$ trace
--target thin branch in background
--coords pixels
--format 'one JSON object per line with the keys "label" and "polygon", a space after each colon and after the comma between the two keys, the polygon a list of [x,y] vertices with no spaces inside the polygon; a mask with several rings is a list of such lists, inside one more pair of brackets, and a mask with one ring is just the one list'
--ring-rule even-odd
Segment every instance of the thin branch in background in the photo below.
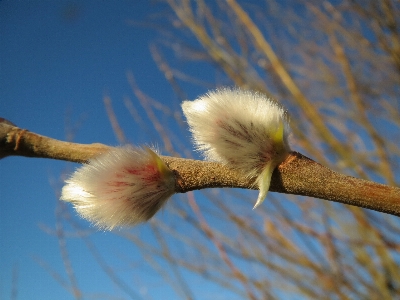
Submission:
{"label": "thin branch in background", "polygon": [[10,300],[17,300],[18,292],[19,271],[19,267],[18,264],[15,263],[12,270],[12,274],[11,289],[11,293]]}
{"label": "thin branch in background", "polygon": [[78,120],[74,122],[72,122],[73,115],[73,111],[72,109],[68,109],[65,116],[64,121],[64,125],[66,129],[65,134],[65,140],[69,142],[73,141],[76,134],[82,127],[84,122],[87,118],[86,114],[84,114],[80,115]]}
{"label": "thin branch in background", "polygon": [[357,83],[348,58],[342,46],[338,42],[335,31],[330,36],[330,42],[340,64],[341,64],[351,97],[350,97],[356,108],[359,113],[358,116],[361,124],[368,132],[375,145],[376,150],[380,163],[381,173],[385,178],[389,185],[395,185],[395,179],[391,169],[389,156],[385,148],[383,139],[382,139],[377,131],[368,119],[367,114],[367,110],[359,92]]}
{"label": "thin branch in background", "polygon": [[170,84],[174,91],[178,96],[181,101],[187,99],[186,93],[185,93],[179,85],[175,78],[175,74],[174,73],[171,69],[168,64],[154,45],[153,44],[150,48],[150,49],[153,59],[156,63],[159,68],[163,73],[166,79]]}
{"label": "thin branch in background", "polygon": [[233,263],[229,258],[222,244],[214,234],[212,230],[202,215],[192,192],[189,192],[187,195],[189,200],[189,204],[196,216],[200,223],[201,228],[214,244],[218,250],[221,258],[225,263],[228,267],[236,279],[243,284],[249,299],[256,299],[256,297],[251,290],[249,286],[249,283],[246,277]]}
{"label": "thin branch in background", "polygon": [[139,126],[145,130],[147,130],[147,125],[146,127],[145,123],[140,115],[136,109],[131,99],[127,96],[126,95],[123,99],[125,106],[133,119]]}
{"label": "thin branch in background", "polygon": [[73,292],[71,288],[69,283],[64,279],[60,273],[55,270],[54,269],[51,265],[41,258],[36,256],[33,257],[33,258],[39,266],[40,266],[48,273],[49,273],[52,278],[65,289],[70,293],[73,294]]}
{"label": "thin branch in background", "polygon": [[163,141],[163,146],[165,150],[173,155],[177,155],[168,136],[168,134],[158,120],[153,111],[148,103],[148,98],[139,88],[136,83],[134,76],[132,72],[127,72],[127,78],[132,90],[136,96],[139,100],[142,106],[145,110],[154,127]]}
{"label": "thin branch in background", "polygon": [[152,226],[153,233],[161,247],[161,250],[168,264],[169,268],[172,272],[174,276],[174,281],[173,279],[172,285],[178,292],[180,294],[184,297],[189,300],[194,299],[193,293],[181,271],[168,245],[160,231],[160,229],[156,226]]}
{"label": "thin branch in background", "polygon": [[116,135],[118,141],[122,144],[126,144],[127,140],[123,131],[121,127],[120,126],[112,106],[112,102],[110,97],[106,95],[105,95],[103,99],[104,103],[107,113],[109,119],[114,132]]}
{"label": "thin branch in background", "polygon": [[167,60],[163,56],[159,45],[152,45],[150,49],[152,52],[153,58],[157,64],[159,68],[164,74],[165,78],[168,79],[171,77],[174,79],[174,91],[177,95],[178,98],[182,101],[187,99],[185,91],[180,92],[179,90],[183,90],[182,89],[178,82],[178,79],[185,82],[190,83],[194,85],[203,87],[208,90],[215,88],[215,83],[209,83],[199,79],[184,72],[178,69],[174,69],[169,65]]}
{"label": "thin branch in background", "polygon": [[157,137],[152,130],[149,129],[142,117],[139,113],[131,99],[127,96],[124,96],[123,100],[126,108],[134,121],[139,125],[140,129],[140,131],[135,131],[136,136],[134,137],[140,138],[137,132],[141,132],[139,134],[141,134],[146,137],[146,140],[153,141],[157,139]]}
{"label": "thin branch in background", "polygon": [[70,288],[73,295],[76,300],[83,299],[82,293],[78,285],[77,279],[70,259],[69,252],[67,248],[67,242],[64,234],[64,230],[63,225],[61,221],[61,215],[66,206],[63,202],[59,202],[56,211],[56,236],[59,243],[59,247],[63,263],[64,263],[64,267],[70,283]]}
{"label": "thin branch in background", "polygon": [[82,238],[93,257],[101,268],[107,275],[111,280],[117,286],[124,292],[132,299],[142,299],[142,297],[133,290],[130,285],[124,282],[118,274],[106,261],[102,256],[95,245],[93,244],[89,238],[85,237]]}
{"label": "thin branch in background", "polygon": [[[185,129],[186,124],[183,120],[181,111],[177,112],[172,109],[173,104],[169,107],[159,101],[146,97],[145,101],[152,107],[156,110],[162,113],[162,117],[172,117],[178,124],[180,128]],[[145,126],[142,117],[138,113],[132,101],[128,97],[124,97],[124,103],[132,117],[141,125],[143,125],[143,130],[145,131],[147,140],[152,141],[156,140],[160,138],[164,141],[163,137],[159,135],[163,132],[156,129],[159,136],[157,136],[150,130],[148,126]],[[168,138],[171,145],[174,144],[178,148],[185,150],[187,146],[183,144],[182,139],[178,132],[175,130],[167,132],[169,134]],[[153,113],[152,117],[156,118],[156,119],[160,125],[163,121],[158,118],[156,114]],[[174,156],[180,156],[178,152],[174,148]]]}

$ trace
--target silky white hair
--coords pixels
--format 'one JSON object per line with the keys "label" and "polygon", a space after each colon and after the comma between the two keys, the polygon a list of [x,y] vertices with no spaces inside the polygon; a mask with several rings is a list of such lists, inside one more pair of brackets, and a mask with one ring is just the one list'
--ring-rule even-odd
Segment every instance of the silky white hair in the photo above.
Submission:
{"label": "silky white hair", "polygon": [[198,149],[204,153],[206,159],[222,162],[238,170],[250,178],[257,178],[255,182],[260,191],[255,207],[261,204],[265,198],[268,191],[273,169],[286,158],[290,150],[288,143],[289,127],[287,115],[284,109],[278,104],[260,93],[236,88],[222,88],[208,93],[193,101],[186,101],[182,103],[182,108],[193,135],[193,139]]}
{"label": "silky white hair", "polygon": [[174,193],[175,187],[175,178],[173,173],[155,152],[149,148],[142,148],[130,146],[124,146],[113,149],[92,159],[85,165],[76,170],[68,180],[62,189],[61,200],[68,201],[72,203],[79,214],[100,228],[110,230],[118,226],[133,225],[146,221],[152,217]]}

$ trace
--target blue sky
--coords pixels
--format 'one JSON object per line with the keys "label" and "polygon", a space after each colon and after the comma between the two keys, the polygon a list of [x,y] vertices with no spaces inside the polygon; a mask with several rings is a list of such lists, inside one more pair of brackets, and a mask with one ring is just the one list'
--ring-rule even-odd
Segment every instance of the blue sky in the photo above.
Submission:
{"label": "blue sky", "polygon": [[[136,102],[126,78],[126,71],[131,70],[135,75],[140,88],[162,103],[175,109],[178,103],[176,97],[151,56],[148,45],[158,40],[159,34],[154,28],[128,25],[127,20],[138,22],[152,22],[152,16],[163,13],[165,7],[146,0],[132,1],[73,1],[0,1],[0,116],[13,122],[18,126],[43,135],[62,140],[66,139],[66,130],[80,123],[73,140],[82,143],[98,142],[111,145],[118,144],[109,122],[103,103],[103,96],[107,93],[113,100],[114,108],[122,126],[126,131],[129,141],[136,144],[157,142],[148,139],[147,135],[134,124],[122,101],[126,95]],[[10,157],[0,161],[0,299],[9,299],[12,292],[12,276],[16,274],[17,299],[72,299],[72,294],[53,278],[47,268],[53,269],[67,280],[57,238],[45,230],[55,228],[58,193],[61,186],[60,173],[70,171],[78,165],[59,161],[18,157]],[[110,233],[99,232],[92,237],[100,246],[109,261],[114,262],[111,257],[127,250],[132,254],[131,260],[138,260],[138,268],[133,270],[122,265],[118,272],[125,279],[138,284],[130,286],[131,294],[151,299],[175,295],[169,286],[157,274],[149,272],[140,260],[140,254],[135,247]],[[85,297],[103,299],[107,295],[114,295],[119,299],[129,299],[129,293],[120,290],[105,275],[83,242],[68,238],[68,249],[79,286],[85,293]],[[192,98],[202,90],[193,90]],[[137,229],[138,233],[146,229],[144,225]],[[120,256],[115,262],[121,264]]]}

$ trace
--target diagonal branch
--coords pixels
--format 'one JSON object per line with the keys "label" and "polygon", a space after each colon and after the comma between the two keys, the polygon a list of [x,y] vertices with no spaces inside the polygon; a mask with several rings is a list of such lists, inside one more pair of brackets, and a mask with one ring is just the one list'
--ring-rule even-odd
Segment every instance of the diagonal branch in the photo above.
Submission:
{"label": "diagonal branch", "polygon": [[278,76],[283,84],[292,95],[294,100],[303,111],[308,120],[311,120],[314,127],[320,136],[340,157],[344,159],[349,166],[355,168],[355,163],[350,158],[348,149],[346,149],[345,145],[342,145],[328,128],[319,113],[314,104],[311,103],[303,93],[280,59],[273,49],[270,43],[265,38],[263,34],[250,17],[235,0],[227,0],[227,2],[236,15],[238,19],[245,27],[254,41],[255,46],[269,59],[274,71]]}
{"label": "diagonal branch", "polygon": [[[272,176],[270,191],[275,192],[308,196],[366,208],[394,215],[400,216],[400,188],[380,184],[336,173],[300,153],[292,152],[287,159],[276,168]],[[74,162],[85,163],[91,158],[112,148],[102,144],[80,144],[61,141],[33,133],[0,120],[0,159],[9,156],[19,156],[49,158]],[[176,193],[183,193],[193,190],[208,188],[234,187],[239,188],[254,189],[254,178],[245,178],[239,173],[219,163],[210,162],[163,156],[162,158],[174,172],[176,176]]]}

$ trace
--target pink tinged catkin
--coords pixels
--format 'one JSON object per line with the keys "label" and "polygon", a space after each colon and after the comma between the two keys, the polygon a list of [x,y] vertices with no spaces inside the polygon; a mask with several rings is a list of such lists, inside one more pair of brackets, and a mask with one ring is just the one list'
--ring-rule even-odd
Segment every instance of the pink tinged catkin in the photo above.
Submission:
{"label": "pink tinged catkin", "polygon": [[212,91],[200,97],[194,101],[186,101],[181,104],[198,150],[202,151],[207,159],[223,163],[241,172],[247,177],[256,179],[255,183],[260,191],[254,208],[260,205],[264,200],[269,189],[271,178],[274,168],[286,158],[290,151],[288,143],[289,128],[287,115],[284,109],[261,93],[239,89],[224,88]]}
{"label": "pink tinged catkin", "polygon": [[175,192],[175,177],[173,173],[155,152],[149,148],[141,148],[130,146],[115,148],[90,160],[89,163],[76,170],[68,180],[62,190],[61,199],[72,203],[80,215],[100,228],[110,230],[116,227],[125,226],[132,226],[150,219]]}

